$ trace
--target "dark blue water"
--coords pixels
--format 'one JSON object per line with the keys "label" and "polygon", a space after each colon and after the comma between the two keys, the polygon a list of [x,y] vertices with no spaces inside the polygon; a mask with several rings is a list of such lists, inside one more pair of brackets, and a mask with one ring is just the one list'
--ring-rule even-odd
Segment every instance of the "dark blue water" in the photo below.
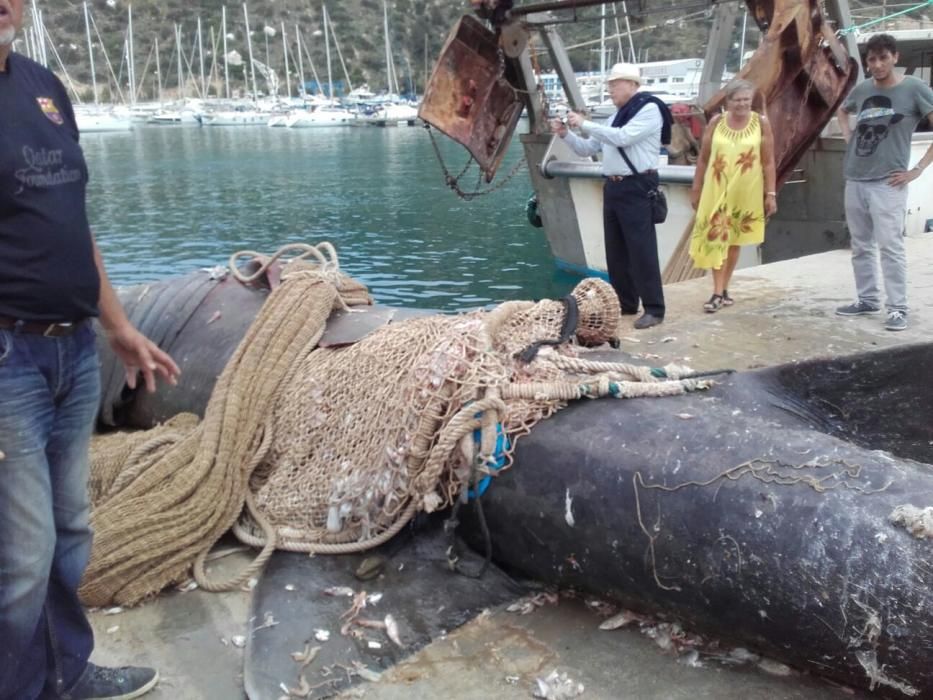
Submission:
{"label": "dark blue water", "polygon": [[[563,296],[576,280],[556,271],[542,232],[528,225],[523,208],[531,190],[526,170],[493,194],[465,203],[447,188],[427,134],[423,128],[345,128],[292,130],[261,127],[153,127],[122,134],[87,134],[82,140],[91,173],[89,213],[113,283],[124,286],[225,263],[232,253],[243,248],[271,254],[284,243],[331,241],[337,248],[343,269],[368,284],[379,301],[397,305],[455,309],[511,300]],[[467,162],[465,150],[443,140],[441,150],[455,173]],[[516,137],[502,164],[501,173],[506,175],[523,154]],[[476,184],[475,169],[468,184]]]}

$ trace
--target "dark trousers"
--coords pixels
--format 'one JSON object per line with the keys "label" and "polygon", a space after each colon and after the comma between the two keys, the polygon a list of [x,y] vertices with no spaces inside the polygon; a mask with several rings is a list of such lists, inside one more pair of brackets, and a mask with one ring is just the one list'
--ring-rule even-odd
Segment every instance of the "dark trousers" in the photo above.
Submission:
{"label": "dark trousers", "polygon": [[651,213],[651,207],[648,195],[658,184],[657,174],[643,174],[618,181],[606,180],[604,187],[604,239],[609,279],[619,298],[623,311],[635,313],[641,303],[645,312],[660,318],[665,316],[665,307],[657,247],[657,236]]}

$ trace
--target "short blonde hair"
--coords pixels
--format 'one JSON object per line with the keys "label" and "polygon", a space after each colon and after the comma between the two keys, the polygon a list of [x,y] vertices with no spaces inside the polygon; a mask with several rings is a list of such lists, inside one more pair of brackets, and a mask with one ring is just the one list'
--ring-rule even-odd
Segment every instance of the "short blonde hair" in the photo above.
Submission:
{"label": "short blonde hair", "polygon": [[732,99],[736,93],[743,91],[748,91],[752,92],[753,98],[756,91],[755,85],[749,81],[744,79],[734,79],[728,83],[724,89],[725,94],[725,98],[727,101]]}

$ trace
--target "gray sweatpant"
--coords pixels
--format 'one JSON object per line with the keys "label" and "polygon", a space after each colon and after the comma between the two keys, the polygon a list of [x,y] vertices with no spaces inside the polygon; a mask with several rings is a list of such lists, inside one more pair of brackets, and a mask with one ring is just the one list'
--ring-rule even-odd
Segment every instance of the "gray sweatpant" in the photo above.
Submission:
{"label": "gray sweatpant", "polygon": [[881,305],[880,293],[877,277],[877,261],[879,248],[887,311],[907,311],[907,269],[905,247],[905,222],[907,195],[907,186],[893,187],[884,180],[861,181],[847,180],[845,188],[845,213],[851,239],[852,261],[858,298],[861,302],[876,307]]}

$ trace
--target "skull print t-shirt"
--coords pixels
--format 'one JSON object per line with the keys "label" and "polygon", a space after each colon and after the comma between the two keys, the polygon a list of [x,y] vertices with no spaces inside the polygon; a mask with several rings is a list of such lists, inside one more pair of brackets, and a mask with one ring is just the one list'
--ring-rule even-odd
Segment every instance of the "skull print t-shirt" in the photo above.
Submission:
{"label": "skull print t-shirt", "polygon": [[843,104],[844,111],[856,115],[856,125],[845,156],[844,179],[864,181],[884,179],[894,172],[908,170],[911,138],[919,122],[933,112],[933,89],[918,78],[905,75],[899,84],[888,88],[875,87],[873,79],[864,80],[854,88]]}

